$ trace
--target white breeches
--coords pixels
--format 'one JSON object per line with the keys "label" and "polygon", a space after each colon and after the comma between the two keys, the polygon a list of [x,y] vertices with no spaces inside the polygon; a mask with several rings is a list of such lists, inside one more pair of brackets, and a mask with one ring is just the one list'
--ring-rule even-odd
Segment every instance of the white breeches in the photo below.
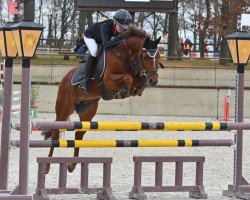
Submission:
{"label": "white breeches", "polygon": [[93,57],[97,57],[98,50],[98,46],[95,40],[91,38],[88,38],[84,36],[84,40],[87,46],[90,53]]}

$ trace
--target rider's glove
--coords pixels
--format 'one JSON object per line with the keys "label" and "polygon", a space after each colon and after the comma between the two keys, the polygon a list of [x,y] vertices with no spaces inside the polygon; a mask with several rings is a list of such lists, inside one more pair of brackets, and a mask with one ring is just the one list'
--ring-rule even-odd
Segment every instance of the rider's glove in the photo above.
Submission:
{"label": "rider's glove", "polygon": [[112,40],[107,42],[104,47],[106,50],[110,48],[112,48],[121,42],[123,38],[119,35],[117,36],[113,39]]}

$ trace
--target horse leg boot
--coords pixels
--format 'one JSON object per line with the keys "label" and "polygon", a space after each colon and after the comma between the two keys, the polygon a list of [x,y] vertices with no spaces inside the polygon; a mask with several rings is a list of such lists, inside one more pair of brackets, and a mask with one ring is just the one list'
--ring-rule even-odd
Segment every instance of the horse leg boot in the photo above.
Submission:
{"label": "horse leg boot", "polygon": [[91,55],[90,54],[85,64],[85,77],[79,84],[79,88],[88,92],[90,88],[90,80],[92,73],[95,68],[95,67],[97,64],[97,57],[94,57]]}

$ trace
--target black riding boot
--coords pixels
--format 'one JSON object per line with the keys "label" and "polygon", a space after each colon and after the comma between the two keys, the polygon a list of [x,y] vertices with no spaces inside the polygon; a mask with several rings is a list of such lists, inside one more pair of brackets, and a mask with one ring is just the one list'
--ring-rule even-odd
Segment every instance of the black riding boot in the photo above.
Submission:
{"label": "black riding boot", "polygon": [[97,62],[97,57],[92,57],[94,56],[89,55],[85,64],[85,77],[79,84],[79,88],[86,91],[89,91],[90,87],[90,78],[96,66]]}

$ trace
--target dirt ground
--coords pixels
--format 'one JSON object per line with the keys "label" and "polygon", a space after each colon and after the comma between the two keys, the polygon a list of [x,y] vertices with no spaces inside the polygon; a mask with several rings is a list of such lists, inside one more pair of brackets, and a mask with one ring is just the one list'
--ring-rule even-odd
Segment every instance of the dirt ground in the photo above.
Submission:
{"label": "dirt ground", "polygon": [[[127,200],[133,184],[133,156],[205,156],[204,182],[205,190],[208,194],[210,200],[228,200],[232,198],[222,197],[222,191],[226,189],[228,184],[232,184],[233,180],[233,154],[234,147],[196,147],[194,148],[100,148],[85,148],[80,150],[80,156],[91,156],[96,157],[100,156],[107,157],[113,157],[111,186],[115,197],[119,200]],[[160,132],[151,131],[149,132],[90,132],[85,135],[85,139],[107,139],[114,140],[118,139],[122,140],[139,139],[234,139],[234,131],[228,132]],[[150,121],[154,122],[158,121],[214,121],[214,119],[155,116],[136,116],[114,115],[97,115],[93,121]],[[36,157],[46,157],[49,150],[42,148],[30,148],[29,171],[29,194],[32,195],[35,190],[37,182],[37,170]],[[18,181],[19,148],[11,147],[10,151],[9,188],[10,190],[15,187]],[[250,138],[249,131],[245,131],[246,133],[244,139],[243,176],[250,181],[250,156],[249,152],[250,146]],[[188,193],[147,193],[148,200],[165,200],[169,199],[174,200],[184,200],[189,199]],[[98,187],[102,187],[102,165],[98,164],[92,164],[90,168],[89,186]],[[143,165],[142,182],[144,186],[152,186],[154,183],[154,164],[148,164]],[[184,164],[184,170],[183,185],[193,185],[195,182],[195,163]],[[173,185],[174,181],[174,163],[169,164],[164,164],[164,173],[163,185]],[[50,172],[46,177],[46,187],[56,187],[58,184],[58,166],[56,165],[51,168]],[[96,195],[89,195],[83,194],[81,195],[58,195],[60,196],[51,195],[51,200],[59,200],[96,199]],[[67,187],[78,187],[80,184],[80,166],[77,166],[76,170],[68,176]],[[71,157],[73,154],[73,149],[56,149],[54,156],[67,156]],[[54,120],[54,114],[43,113],[39,113],[37,118],[31,120]],[[39,132],[33,132],[30,136],[30,140],[38,140],[43,139]],[[12,131],[11,135],[11,139],[19,139],[19,131]],[[64,139],[73,139],[74,136],[73,132],[67,132]],[[75,114],[70,120],[79,120]]]}

